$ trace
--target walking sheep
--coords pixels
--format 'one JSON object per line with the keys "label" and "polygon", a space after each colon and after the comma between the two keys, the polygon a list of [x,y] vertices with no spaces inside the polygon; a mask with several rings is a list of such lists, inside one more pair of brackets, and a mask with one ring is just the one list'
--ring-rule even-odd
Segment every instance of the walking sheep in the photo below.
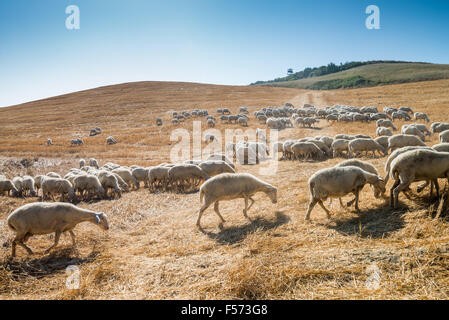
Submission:
{"label": "walking sheep", "polygon": [[326,168],[318,171],[308,180],[311,198],[306,215],[305,220],[309,220],[311,211],[317,203],[323,208],[327,215],[328,219],[330,219],[330,212],[324,205],[322,201],[330,197],[337,197],[339,198],[347,194],[352,193],[355,195],[355,209],[359,212],[359,193],[367,183],[374,187],[378,196],[380,196],[385,190],[385,185],[383,179],[358,167],[352,166],[340,167]]}
{"label": "walking sheep", "polygon": [[78,208],[72,204],[62,203],[30,203],[18,208],[11,213],[7,219],[7,223],[10,229],[16,233],[15,237],[12,243],[12,252],[11,256],[15,258],[16,252],[16,246],[20,244],[30,255],[34,252],[24,244],[32,235],[42,235],[55,232],[55,239],[54,244],[47,249],[44,253],[46,254],[56,247],[63,232],[69,232],[72,239],[73,246],[76,246],[75,235],[73,231],[77,224],[86,221],[93,223],[99,226],[104,230],[108,230],[109,228],[107,217],[104,213],[97,213],[90,210]]}
{"label": "walking sheep", "polygon": [[[214,204],[214,210],[219,217],[222,223],[226,222],[219,212],[219,201],[243,198],[245,202],[245,207],[243,211],[244,216],[249,219],[247,213],[255,201],[252,197],[258,192],[264,192],[270,199],[273,203],[277,203],[277,188],[263,181],[248,173],[239,173],[233,174],[229,173],[225,173],[216,176],[210,179],[203,184],[200,189],[200,203],[204,203],[203,204],[199,211],[199,215],[197,221],[197,227],[201,230],[200,220],[204,211],[212,204]],[[248,206],[248,200],[252,203]]]}

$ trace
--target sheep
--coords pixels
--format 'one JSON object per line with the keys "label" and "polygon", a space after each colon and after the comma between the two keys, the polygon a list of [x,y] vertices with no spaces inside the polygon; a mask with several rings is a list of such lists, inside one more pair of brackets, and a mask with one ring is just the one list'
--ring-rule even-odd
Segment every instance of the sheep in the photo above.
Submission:
{"label": "sheep", "polygon": [[430,128],[432,133],[437,133],[442,132],[446,130],[449,130],[449,123],[445,123],[435,122],[436,123],[432,123]]}
{"label": "sheep", "polygon": [[317,203],[325,210],[328,219],[330,219],[330,212],[324,205],[322,201],[330,197],[337,197],[339,198],[347,194],[352,193],[355,195],[355,208],[358,213],[360,210],[358,205],[359,201],[359,193],[367,183],[373,186],[378,197],[385,191],[385,184],[382,178],[374,174],[368,172],[356,166],[348,166],[346,167],[335,167],[322,169],[312,175],[308,181],[311,197],[306,215],[305,220],[310,220],[310,214],[312,210]]}
{"label": "sheep", "polygon": [[409,125],[415,127],[419,130],[424,134],[429,136],[433,134],[427,129],[426,125],[422,124],[415,123],[413,124]]}
{"label": "sheep", "polygon": [[318,139],[321,141],[325,143],[330,150],[332,148],[332,144],[334,140],[333,138],[326,136],[322,136]]}
{"label": "sheep", "polygon": [[388,138],[388,150],[394,151],[395,149],[404,147],[409,146],[426,146],[424,142],[420,139],[417,137],[413,135],[398,134],[392,136]]}
{"label": "sheep", "polygon": [[23,195],[22,183],[23,179],[20,177],[14,177],[12,180],[12,182],[16,188],[17,190],[17,192],[15,192],[14,191],[13,196],[19,197],[22,197]]}
{"label": "sheep", "polygon": [[54,195],[57,194],[61,194],[63,203],[64,202],[66,193],[68,196],[68,200],[70,201],[74,199],[75,195],[74,189],[72,184],[68,180],[64,179],[47,177],[42,182],[42,192],[43,190],[42,200],[46,200],[49,195],[55,202]]}
{"label": "sheep", "polygon": [[309,142],[315,144],[321,151],[325,153],[326,156],[331,157],[332,155],[332,151],[325,143],[320,140],[316,139],[309,139],[305,142]]}
{"label": "sheep", "polygon": [[386,175],[384,179],[386,184],[387,183],[388,183],[390,172],[391,162],[395,159],[401,154],[408,151],[420,149],[426,149],[431,150],[431,148],[426,146],[407,146],[398,149],[391,153],[386,162],[385,163],[384,170],[386,173]]}
{"label": "sheep", "polygon": [[97,135],[97,131],[94,129],[90,129],[90,133],[89,136],[93,136]]}
{"label": "sheep", "polygon": [[47,177],[58,178],[60,179],[61,177],[62,176],[54,172],[50,172],[46,174]]}
{"label": "sheep", "polygon": [[239,116],[238,119],[238,123],[243,126],[247,127],[248,125],[247,119],[246,119],[243,117]]}
{"label": "sheep", "polygon": [[324,158],[325,154],[317,145],[311,142],[297,142],[291,146],[291,149],[293,154],[293,158],[296,159],[300,160],[301,158],[305,158],[305,160],[317,158],[320,159]]}
{"label": "sheep", "polygon": [[396,131],[397,129],[393,124],[391,120],[386,120],[380,119],[376,121],[376,127],[388,127],[393,129],[393,131]]}
{"label": "sheep", "polygon": [[99,165],[98,161],[94,158],[90,158],[88,162],[89,162],[89,166],[94,167],[97,169],[99,169]]}
{"label": "sheep", "polygon": [[199,166],[187,164],[181,164],[173,167],[168,170],[168,174],[169,180],[173,187],[178,191],[184,192],[190,187],[196,188],[199,183],[204,180],[204,181],[209,179],[209,177]]}
{"label": "sheep", "polygon": [[[235,169],[235,166],[232,161],[223,154],[212,154],[207,157],[206,161],[213,160],[218,160],[225,161],[231,168]],[[195,164],[194,162],[193,164]]]}
{"label": "sheep", "polygon": [[432,148],[437,151],[442,152],[449,152],[449,143],[441,143],[439,144],[433,145]]}
{"label": "sheep", "polygon": [[[238,173],[234,174],[228,173],[223,173],[210,179],[203,184],[200,189],[200,203],[203,203],[199,211],[197,222],[197,227],[202,230],[200,222],[203,212],[212,204],[214,204],[214,210],[219,217],[222,223],[226,222],[219,212],[219,201],[243,198],[245,202],[245,207],[243,211],[244,216],[249,219],[247,213],[255,201],[252,197],[258,192],[264,192],[270,199],[273,203],[277,203],[277,188],[267,183],[248,173]],[[252,203],[248,206],[248,200]]]}
{"label": "sheep", "polygon": [[23,176],[22,181],[22,192],[24,196],[30,195],[29,196],[33,197],[37,196],[36,190],[35,189],[35,185],[34,178],[30,176],[26,175],[27,176]]}
{"label": "sheep", "polygon": [[78,223],[87,221],[95,224],[99,226],[104,230],[108,230],[109,226],[106,214],[102,213],[97,213],[90,210],[79,208],[71,204],[63,203],[31,203],[22,206],[13,211],[7,218],[7,223],[10,229],[15,232],[15,237],[12,243],[12,250],[11,257],[15,257],[16,253],[16,246],[19,245],[25,249],[30,255],[34,252],[24,244],[32,235],[42,235],[55,232],[55,237],[54,244],[45,250],[44,254],[48,253],[57,246],[61,234],[65,232],[69,232],[71,236],[73,246],[76,246],[75,237],[73,230]]}
{"label": "sheep", "polygon": [[370,150],[373,154],[374,157],[377,150],[378,153],[382,152],[384,156],[387,155],[388,151],[382,146],[374,140],[372,139],[356,138],[356,139],[349,141],[348,145],[349,155],[351,157],[356,156],[360,153],[364,151],[366,152],[366,156],[367,155]]}
{"label": "sheep", "polygon": [[95,129],[97,133],[97,134],[101,134],[102,133],[102,129],[101,128],[97,126]]}
{"label": "sheep", "polygon": [[155,189],[159,187],[159,186],[163,188],[164,191],[166,191],[169,183],[169,179],[168,172],[171,168],[162,166],[159,165],[150,169],[148,174],[149,178],[148,177],[150,191],[155,191]]}
{"label": "sheep", "polygon": [[79,168],[81,168],[85,166],[86,166],[86,160],[81,158],[79,161]]}
{"label": "sheep", "polygon": [[74,190],[79,192],[81,197],[83,197],[84,193],[84,191],[87,191],[87,197],[90,198],[94,195],[96,195],[101,199],[105,193],[105,191],[102,185],[97,177],[92,175],[82,175],[75,177],[73,180],[73,184]]}
{"label": "sheep", "polygon": [[[342,167],[353,166],[358,167],[365,171],[375,175],[379,176],[377,169],[371,164],[367,162],[362,161],[355,159],[349,159],[351,160],[346,160],[334,166],[335,167]],[[378,195],[379,190],[375,188],[373,188],[374,195],[377,199],[379,197],[379,193]],[[352,204],[355,200],[354,198],[353,200],[348,202],[347,206],[353,205]],[[340,205],[343,207],[341,200],[341,198],[339,198],[340,202]],[[385,188],[384,191],[385,193]]]}
{"label": "sheep", "polygon": [[[17,194],[19,192],[11,180],[5,179],[0,179],[0,195],[4,195],[4,194],[6,191],[8,196],[9,196]],[[11,192],[12,190],[12,194]]]}
{"label": "sheep", "polygon": [[426,122],[430,122],[430,121],[426,114],[421,112],[416,112],[414,115],[414,117],[415,121],[420,120],[425,120]]}
{"label": "sheep", "polygon": [[446,130],[439,133],[439,139],[440,143],[445,143],[449,142],[449,130]]}
{"label": "sheep", "polygon": [[403,153],[391,162],[390,177],[396,181],[390,189],[390,204],[393,208],[397,208],[399,193],[409,188],[409,186],[412,182],[424,180],[433,182],[436,188],[437,196],[439,196],[438,178],[447,178],[449,181],[449,153],[443,152],[439,152],[432,150],[417,149]]}
{"label": "sheep", "polygon": [[122,194],[122,189],[119,184],[117,177],[112,173],[105,171],[100,171],[98,175],[98,178],[104,190],[104,197],[107,197],[109,189],[111,189],[111,196],[120,198]]}
{"label": "sheep", "polygon": [[375,138],[374,141],[381,145],[385,150],[388,150],[388,140],[389,136],[382,136]]}
{"label": "sheep", "polygon": [[376,135],[377,137],[384,136],[392,136],[393,134],[389,128],[383,127],[378,127],[376,130]]}
{"label": "sheep", "polygon": [[139,187],[141,182],[144,182],[144,187],[148,187],[148,180],[149,168],[135,168],[132,170],[132,174],[134,178],[138,181]]}
{"label": "sheep", "polygon": [[212,177],[222,173],[235,173],[235,171],[229,164],[224,161],[220,160],[216,161],[205,161],[199,164],[199,167],[210,177]]}
{"label": "sheep", "polygon": [[40,189],[41,189],[42,184],[43,180],[48,176],[40,175],[38,175],[34,177],[34,181],[37,194],[38,194],[39,190]]}
{"label": "sheep", "polygon": [[140,187],[139,183],[136,178],[132,175],[132,173],[129,169],[123,168],[118,168],[111,171],[121,177],[126,184],[130,186],[134,186],[136,188],[134,189],[139,189]]}
{"label": "sheep", "polygon": [[117,143],[116,139],[112,136],[110,136],[106,138],[106,142],[108,145],[117,144]]}
{"label": "sheep", "polygon": [[207,123],[208,127],[212,127],[211,128],[215,127],[215,121],[211,119],[208,119],[206,123]]}
{"label": "sheep", "polygon": [[52,139],[48,138],[47,139],[47,146],[53,145]]}
{"label": "sheep", "polygon": [[84,144],[83,140],[80,138],[75,138],[77,139],[72,139],[71,142],[71,146],[76,145],[80,145]]}
{"label": "sheep", "polygon": [[339,139],[335,139],[332,144],[331,146],[333,151],[333,157],[335,158],[345,152],[348,154],[349,154],[349,148],[348,150],[349,141],[351,140]]}
{"label": "sheep", "polygon": [[425,135],[416,127],[412,125],[404,125],[401,130],[402,135],[403,134],[414,135],[418,137],[423,141],[425,141]]}
{"label": "sheep", "polygon": [[162,126],[163,125],[162,120],[162,118],[157,118],[156,121],[156,125],[158,126]]}

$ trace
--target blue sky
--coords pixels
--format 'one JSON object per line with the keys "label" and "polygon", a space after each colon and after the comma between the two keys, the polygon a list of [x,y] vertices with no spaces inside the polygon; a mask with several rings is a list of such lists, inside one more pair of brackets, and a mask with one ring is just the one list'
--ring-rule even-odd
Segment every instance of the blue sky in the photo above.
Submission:
{"label": "blue sky", "polygon": [[[277,0],[127,0],[1,0],[0,5],[0,107],[100,86],[125,82],[151,80],[200,82],[204,83],[245,85],[258,80],[266,80],[285,75],[287,68],[291,67],[298,71],[304,68],[339,62],[383,59],[448,63],[449,41],[449,1],[377,0]],[[365,8],[372,3],[380,8],[381,30],[368,30],[365,26]],[[68,5],[77,5],[80,10],[80,30],[67,30],[65,26],[66,15],[65,10]]]}

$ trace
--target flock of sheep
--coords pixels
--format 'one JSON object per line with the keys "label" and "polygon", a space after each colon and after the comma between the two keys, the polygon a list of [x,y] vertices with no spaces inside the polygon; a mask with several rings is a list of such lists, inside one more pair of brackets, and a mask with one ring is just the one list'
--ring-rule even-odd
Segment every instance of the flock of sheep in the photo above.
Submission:
{"label": "flock of sheep", "polygon": [[[70,144],[72,146],[77,146],[84,145],[84,140],[81,138],[73,138],[75,139],[71,139]],[[102,133],[102,129],[100,127],[96,127],[91,129],[90,130],[89,136],[94,136],[98,135]],[[113,136],[110,136],[106,138],[106,143],[109,145],[116,144],[117,142]],[[46,141],[47,146],[51,146],[54,145],[53,141],[51,138],[47,138],[47,143]]]}
{"label": "flock of sheep", "polygon": [[[257,129],[257,142],[243,142],[226,144],[225,154],[212,154],[204,161],[188,160],[183,163],[164,163],[154,167],[122,166],[109,162],[100,167],[98,161],[92,158],[87,161],[80,159],[78,168],[72,168],[63,177],[51,171],[45,175],[15,177],[10,180],[4,175],[0,175],[0,194],[18,197],[37,197],[41,188],[41,201],[55,200],[58,195],[61,202],[38,202],[25,205],[12,212],[8,219],[8,225],[16,234],[12,247],[12,257],[18,244],[31,253],[25,242],[31,235],[55,233],[55,242],[46,252],[57,246],[61,232],[69,232],[75,245],[73,229],[80,222],[87,221],[95,223],[107,231],[109,227],[106,214],[82,209],[64,201],[74,202],[96,199],[119,199],[123,193],[139,189],[142,183],[151,192],[174,192],[185,193],[199,190],[201,206],[196,226],[201,229],[200,220],[205,210],[212,205],[221,222],[225,222],[219,211],[219,202],[243,197],[245,202],[244,217],[254,203],[253,195],[258,192],[264,192],[273,203],[277,203],[277,188],[248,173],[237,173],[233,161],[243,164],[253,164],[265,159],[270,153],[263,130]],[[341,197],[353,193],[355,198],[348,202],[347,206],[354,204],[359,211],[359,193],[367,183],[371,185],[376,199],[384,195],[389,177],[395,181],[390,191],[390,202],[392,207],[397,208],[399,192],[410,192],[410,183],[424,181],[416,191],[421,192],[429,183],[439,195],[438,178],[449,178],[449,123],[433,123],[429,129],[423,124],[414,123],[403,125],[400,134],[393,134],[397,129],[392,122],[396,119],[411,120],[411,114],[415,119],[430,122],[426,114],[414,112],[409,108],[394,108],[386,107],[382,113],[373,107],[358,108],[338,105],[321,109],[308,105],[298,109],[287,103],[282,107],[268,107],[254,112],[255,117],[271,128],[282,129],[295,123],[310,126],[322,119],[329,121],[376,121],[376,139],[366,135],[353,135],[339,134],[334,137],[318,136],[272,143],[273,154],[282,153],[282,160],[323,160],[327,158],[346,157],[350,158],[333,167],[320,170],[311,176],[308,182],[311,198],[306,215],[307,221],[315,205],[319,204],[330,218],[330,213],[323,203],[327,198],[339,198],[342,205]],[[355,159],[363,154],[383,157],[389,155],[385,164],[386,176],[382,178],[371,163]],[[216,121],[214,117],[208,115],[206,110],[173,112],[173,120],[182,121],[190,117],[207,117],[207,122]],[[429,147],[425,144],[426,136],[439,133],[440,144]],[[223,108],[216,111],[221,114],[220,120],[231,122],[229,109]],[[247,119],[248,110],[242,106],[236,119]],[[162,126],[162,121],[159,117],[155,123]]]}

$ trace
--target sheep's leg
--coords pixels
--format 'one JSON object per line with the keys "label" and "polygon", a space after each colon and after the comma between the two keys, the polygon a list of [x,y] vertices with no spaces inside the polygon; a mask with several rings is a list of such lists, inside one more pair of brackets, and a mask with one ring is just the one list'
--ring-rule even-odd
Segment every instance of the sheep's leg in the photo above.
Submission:
{"label": "sheep's leg", "polygon": [[199,212],[199,217],[198,215],[197,223],[196,223],[198,228],[201,229],[200,222],[203,212],[204,212],[209,206],[211,204],[206,201],[200,209]]}
{"label": "sheep's leg", "polygon": [[251,197],[249,197],[249,200],[251,200],[251,203],[247,209],[248,212],[253,204],[254,204],[255,200]]}
{"label": "sheep's leg", "polygon": [[[344,208],[344,204],[342,203],[342,199],[340,196],[339,201],[341,209],[342,208]],[[328,199],[331,201],[331,198]],[[349,202],[348,205],[349,207]]]}
{"label": "sheep's leg", "polygon": [[55,234],[55,240],[53,245],[48,248],[48,249],[44,251],[44,254],[46,254],[50,252],[50,250],[51,250],[55,247],[56,247],[59,241],[61,233],[61,231],[56,231]]}
{"label": "sheep's leg", "polygon": [[329,219],[331,218],[330,215],[330,211],[326,208],[321,200],[318,200],[318,203],[323,209],[326,213],[327,214],[327,218]]}
{"label": "sheep's leg", "polygon": [[414,179],[414,176],[409,179],[410,178],[405,175],[402,176],[402,178],[400,174],[399,179],[400,177],[400,184],[393,190],[394,200],[394,208],[397,208],[398,199],[399,193],[407,188]]}
{"label": "sheep's leg", "polygon": [[[217,214],[221,220],[223,224],[224,222],[225,224],[225,221],[223,217],[221,215],[219,211],[219,201],[216,201],[214,204],[214,210]],[[246,217],[246,214],[245,215]]]}
{"label": "sheep's leg", "polygon": [[72,239],[72,242],[74,248],[76,246],[75,235],[73,231],[74,230],[70,230],[69,232]]}
{"label": "sheep's leg", "polygon": [[16,246],[17,244],[24,248],[27,252],[29,255],[33,254],[33,252],[29,247],[24,244],[24,238],[25,240],[29,238],[29,235],[28,237],[25,235],[17,235],[13,241],[12,244],[12,252],[11,256],[14,257],[15,257],[16,253]]}
{"label": "sheep's leg", "polygon": [[309,220],[310,220],[310,214],[312,210],[318,201],[317,199],[313,198],[310,202],[308,208],[305,219],[306,221]]}
{"label": "sheep's leg", "polygon": [[249,219],[248,214],[247,216],[248,204],[248,197],[244,197],[245,207],[243,211],[244,216],[248,219]]}
{"label": "sheep's leg", "polygon": [[[431,181],[431,183],[435,185],[436,194],[438,199],[439,199],[439,186],[437,178],[436,180]],[[432,197],[432,192],[431,195]]]}
{"label": "sheep's leg", "polygon": [[394,184],[393,185],[390,190],[390,207],[393,207],[394,201],[394,190],[398,185],[399,187],[400,181],[401,180],[395,180]]}
{"label": "sheep's leg", "polygon": [[355,199],[355,208],[357,212],[360,212],[359,205],[359,195],[361,188],[357,188],[355,192],[354,193],[355,197],[354,201]]}

